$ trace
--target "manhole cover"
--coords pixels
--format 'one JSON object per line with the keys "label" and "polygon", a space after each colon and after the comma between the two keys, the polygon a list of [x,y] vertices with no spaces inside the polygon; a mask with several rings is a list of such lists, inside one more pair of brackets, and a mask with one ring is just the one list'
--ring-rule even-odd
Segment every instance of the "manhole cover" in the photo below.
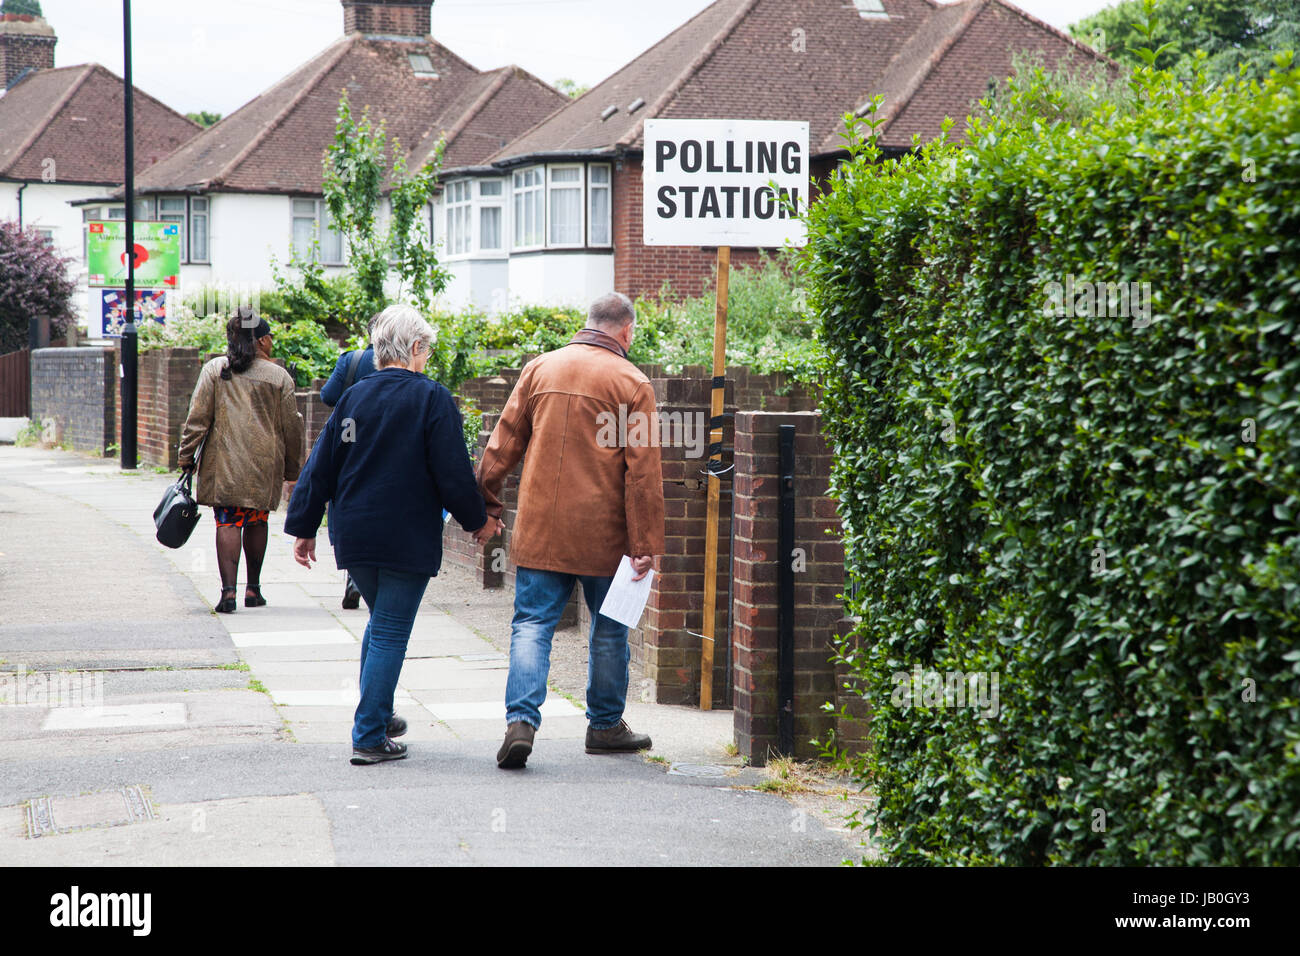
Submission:
{"label": "manhole cover", "polygon": [[669,775],[678,775],[694,777],[726,777],[726,767],[714,765],[704,765],[681,763],[673,763],[668,771]]}
{"label": "manhole cover", "polygon": [[79,796],[61,796],[37,798],[29,802],[27,809],[27,834],[29,839],[98,827],[112,827],[142,822],[155,818],[149,798],[140,785],[126,787]]}

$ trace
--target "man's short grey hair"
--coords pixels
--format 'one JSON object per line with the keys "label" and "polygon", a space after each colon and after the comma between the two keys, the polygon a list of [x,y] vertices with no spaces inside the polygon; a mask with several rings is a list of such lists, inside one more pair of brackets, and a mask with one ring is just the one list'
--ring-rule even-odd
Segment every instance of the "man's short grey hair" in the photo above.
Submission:
{"label": "man's short grey hair", "polygon": [[423,343],[427,348],[434,339],[434,331],[419,311],[408,305],[398,304],[387,307],[375,319],[370,333],[377,367],[406,364],[410,359],[413,347],[418,343]]}
{"label": "man's short grey hair", "polygon": [[594,301],[590,308],[588,316],[588,325],[599,329],[620,330],[636,319],[633,302],[625,295],[618,292],[612,292]]}

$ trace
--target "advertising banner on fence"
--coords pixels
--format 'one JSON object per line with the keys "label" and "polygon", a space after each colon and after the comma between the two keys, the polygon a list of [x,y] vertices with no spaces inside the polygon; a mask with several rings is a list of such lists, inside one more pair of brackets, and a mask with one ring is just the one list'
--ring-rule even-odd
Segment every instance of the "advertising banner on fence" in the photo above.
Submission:
{"label": "advertising banner on fence", "polygon": [[[92,305],[98,297],[101,337],[120,337],[126,320],[126,289],[91,289]],[[135,289],[136,303],[135,320],[138,325],[148,320],[164,323],[167,315],[168,290]]]}
{"label": "advertising banner on fence", "polygon": [[739,120],[694,120],[646,119],[643,167],[643,240],[646,245],[770,247],[806,244],[806,229],[796,215],[806,211],[809,194],[809,125],[805,122]]}
{"label": "advertising banner on fence", "polygon": [[[135,273],[134,280],[138,288],[176,287],[180,269],[180,224],[165,222],[134,222]],[[125,284],[127,275],[125,244],[125,222],[121,220],[90,221],[87,225],[87,255],[90,287],[122,288]]]}

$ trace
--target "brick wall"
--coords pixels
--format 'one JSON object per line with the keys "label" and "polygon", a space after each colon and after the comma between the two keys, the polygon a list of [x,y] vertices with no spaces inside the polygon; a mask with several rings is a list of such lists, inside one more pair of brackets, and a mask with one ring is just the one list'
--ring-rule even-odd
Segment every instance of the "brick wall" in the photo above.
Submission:
{"label": "brick wall", "polygon": [[[757,766],[778,746],[778,560],[794,564],[794,722],[795,756],[802,759],[818,756],[812,739],[826,739],[836,720],[822,711],[822,704],[836,701],[836,672],[829,660],[833,639],[843,625],[843,552],[836,503],[828,494],[831,453],[820,431],[820,414],[813,412],[742,412],[736,418],[735,541],[735,619],[732,637],[735,654],[734,724],[737,748]],[[779,426],[795,425],[795,555],[778,554]]]}
{"label": "brick wall", "polygon": [[57,40],[51,27],[43,19],[24,14],[5,14],[0,21],[0,89],[7,87],[20,73],[29,68],[34,70],[53,69],[55,65],[55,48]]}
{"label": "brick wall", "polygon": [[[141,465],[176,468],[181,433],[202,366],[209,356],[200,356],[196,348],[168,348],[138,352],[137,361],[137,456]],[[120,447],[121,439],[120,377],[114,403],[113,439]],[[121,348],[119,340],[113,347],[113,360],[115,367],[121,364]]]}
{"label": "brick wall", "polygon": [[38,349],[32,353],[31,417],[39,423],[51,418],[55,423],[55,440],[68,441],[75,449],[105,454],[115,439],[114,422],[118,382],[115,354],[112,350],[95,347]]}
{"label": "brick wall", "polygon": [[327,380],[321,379],[314,379],[311,384],[310,388],[296,392],[299,413],[304,417],[304,444],[302,461],[304,465],[316,441],[334,411],[320,400],[320,390]]}
{"label": "brick wall", "polygon": [[423,37],[431,34],[431,8],[433,0],[342,0],[344,11],[344,28],[346,34],[357,33]]}
{"label": "brick wall", "polygon": [[137,432],[138,454],[143,464],[176,468],[182,429],[187,417],[193,392],[202,367],[197,348],[168,348],[139,354],[137,405]]}

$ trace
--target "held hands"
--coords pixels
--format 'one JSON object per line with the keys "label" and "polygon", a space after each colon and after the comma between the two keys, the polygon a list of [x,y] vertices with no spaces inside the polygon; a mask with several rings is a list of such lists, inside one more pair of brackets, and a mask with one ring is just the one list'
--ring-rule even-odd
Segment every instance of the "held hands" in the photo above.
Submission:
{"label": "held hands", "polygon": [[312,562],[316,561],[316,554],[315,550],[316,540],[314,537],[309,539],[303,538],[296,538],[293,552],[296,562],[309,569],[312,567]]}
{"label": "held hands", "polygon": [[632,568],[635,573],[632,580],[642,580],[653,566],[653,555],[644,555],[642,556],[629,556],[631,562]]}
{"label": "held hands", "polygon": [[473,533],[473,539],[477,545],[482,546],[498,534],[504,529],[504,522],[497,518],[489,516],[483,527]]}

